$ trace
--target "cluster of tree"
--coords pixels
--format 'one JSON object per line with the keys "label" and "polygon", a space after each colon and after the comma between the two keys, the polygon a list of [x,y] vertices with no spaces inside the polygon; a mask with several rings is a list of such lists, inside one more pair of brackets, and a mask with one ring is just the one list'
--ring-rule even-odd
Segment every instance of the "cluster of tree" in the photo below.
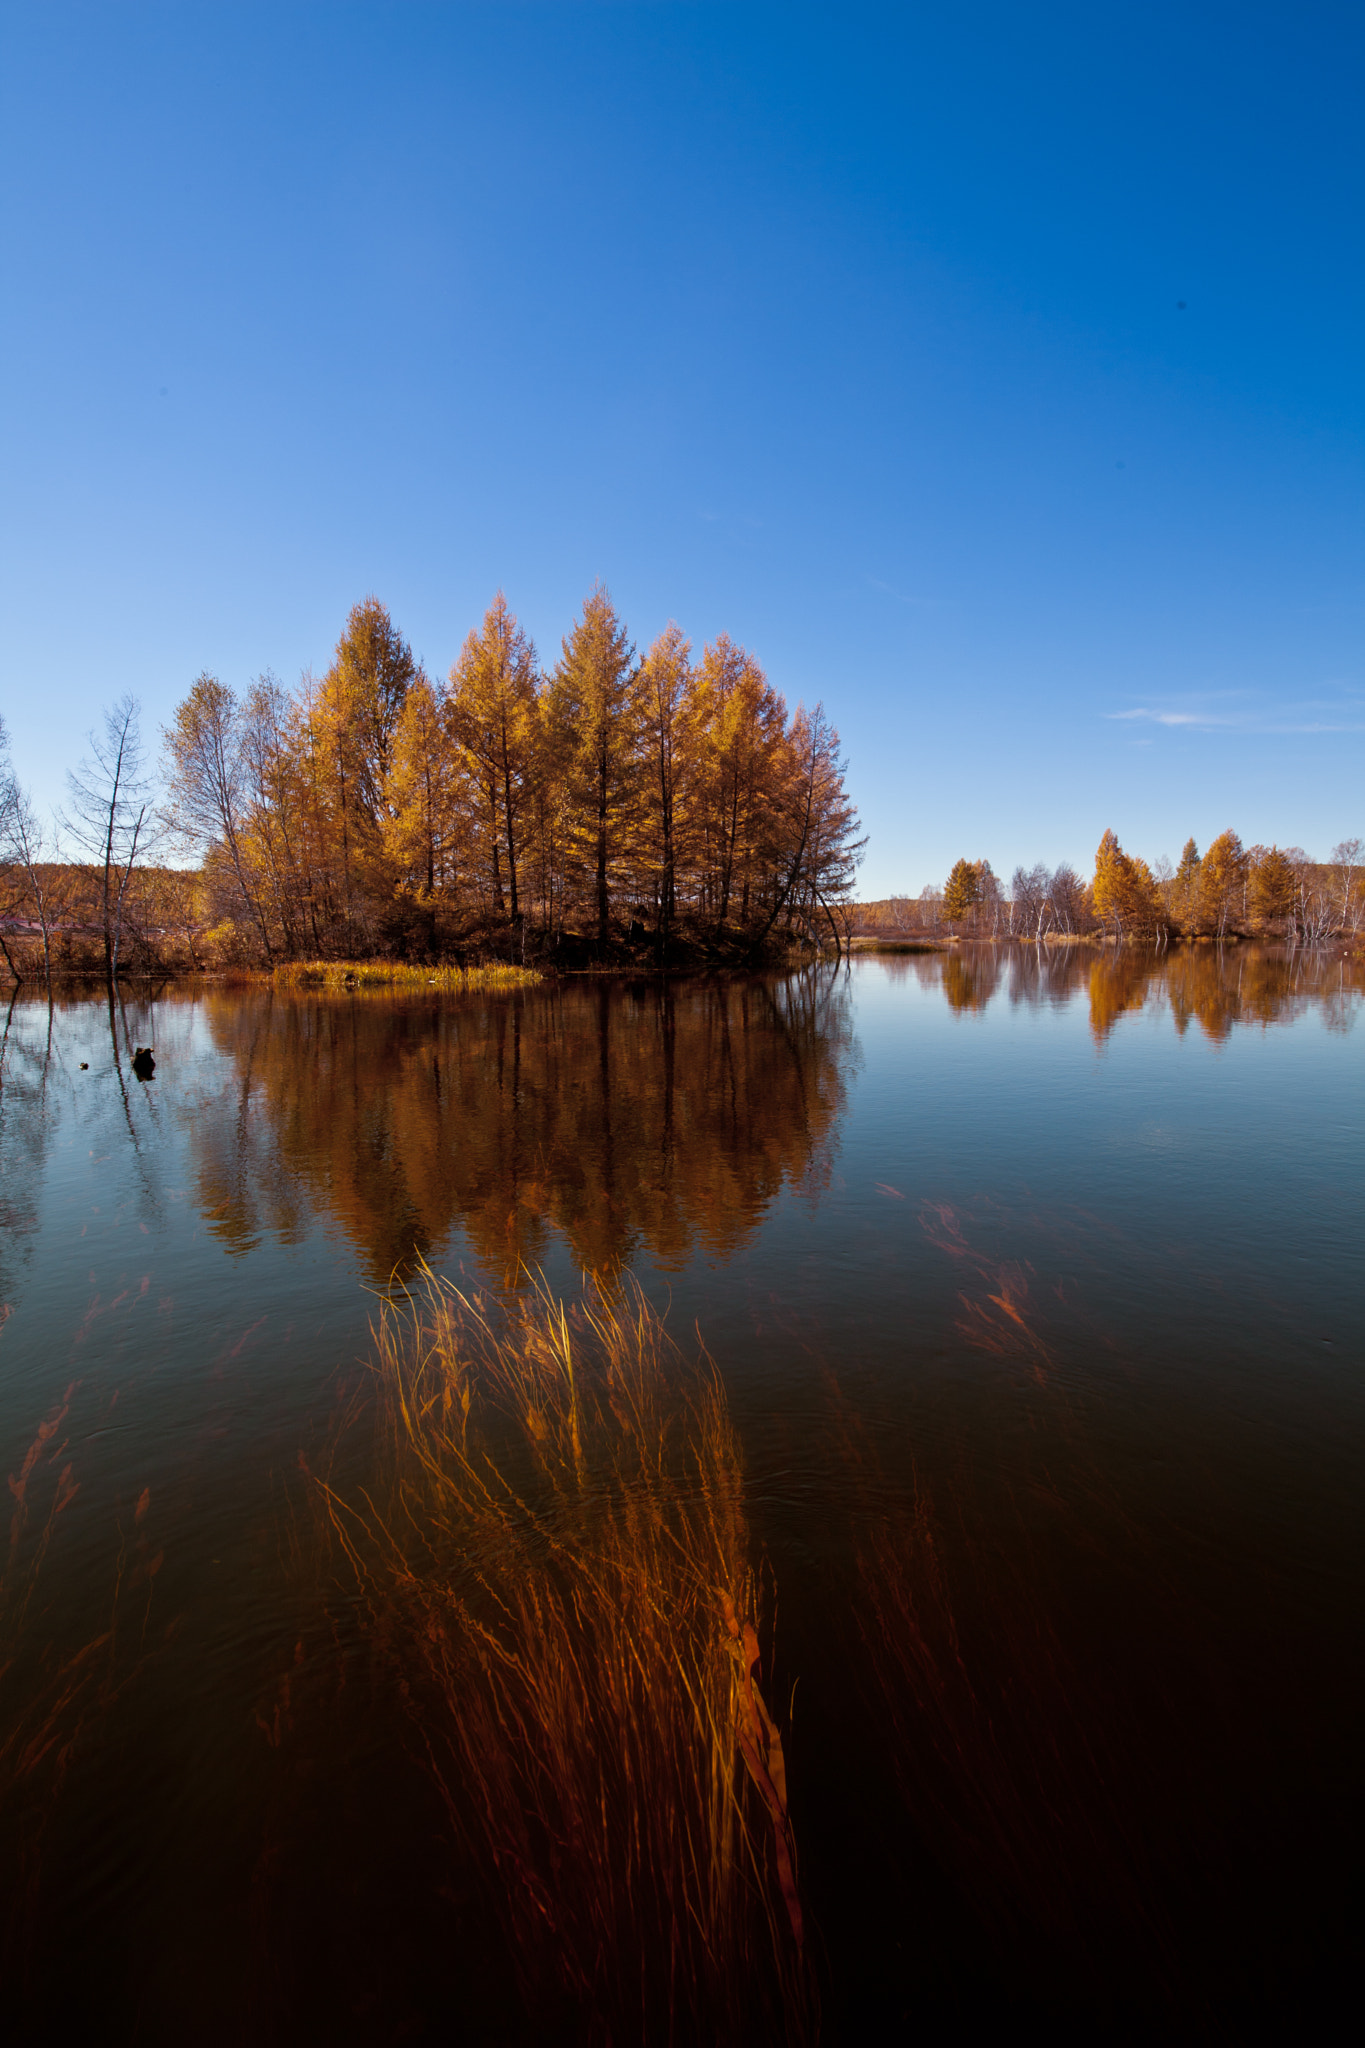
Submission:
{"label": "cluster of tree", "polygon": [[960,936],[1028,939],[1103,933],[1117,939],[1225,938],[1258,935],[1309,943],[1359,934],[1365,924],[1365,874],[1359,837],[1339,842],[1327,863],[1314,862],[1302,849],[1244,845],[1230,829],[1217,837],[1202,856],[1190,838],[1176,867],[1160,860],[1154,868],[1124,850],[1111,830],[1105,833],[1097,850],[1094,875],[1088,885],[1071,866],[1018,868],[1005,888],[986,861],[957,860],[943,889],[926,889],[917,903],[894,897],[875,921],[876,929],[945,926]]}
{"label": "cluster of tree", "polygon": [[752,655],[722,635],[694,661],[689,641],[671,624],[639,660],[606,591],[592,591],[548,675],[500,594],[441,685],[426,676],[377,600],[355,607],[327,674],[290,695],[265,677],[242,698],[203,675],[178,709],[167,737],[171,816],[201,844],[219,915],[260,958],[446,953],[476,935],[544,947],[576,934],[602,953],[628,939],[666,955],[681,942],[758,951],[773,935],[813,937],[848,897],[862,846],[834,731],[820,706],[790,714]]}
{"label": "cluster of tree", "polygon": [[1333,848],[1328,864],[1315,863],[1301,848],[1255,845],[1247,848],[1233,830],[1221,833],[1201,856],[1193,837],[1187,841],[1176,868],[1159,861],[1155,869],[1125,852],[1112,832],[1106,832],[1098,850],[1090,896],[1094,918],[1115,937],[1207,937],[1259,934],[1313,943],[1339,935],[1358,935],[1365,917],[1360,838],[1346,839]]}
{"label": "cluster of tree", "polygon": [[[240,695],[208,673],[198,677],[164,734],[165,800],[157,803],[131,698],[114,707],[71,784],[65,830],[92,874],[82,916],[99,936],[108,973],[117,974],[143,865],[169,840],[201,857],[204,948],[218,958],[457,957],[470,944],[499,951],[650,949],[661,959],[688,949],[755,956],[774,943],[838,941],[863,842],[834,731],[820,705],[791,713],[752,655],[723,634],[697,657],[674,624],[638,659],[606,590],[591,592],[548,674],[500,593],[442,684],[427,675],[377,599],[355,606],[326,673],[289,692],[267,674]],[[29,802],[8,775],[0,852],[9,896],[0,913],[29,920],[50,964],[52,933],[75,922],[69,895],[53,899],[53,863]]]}

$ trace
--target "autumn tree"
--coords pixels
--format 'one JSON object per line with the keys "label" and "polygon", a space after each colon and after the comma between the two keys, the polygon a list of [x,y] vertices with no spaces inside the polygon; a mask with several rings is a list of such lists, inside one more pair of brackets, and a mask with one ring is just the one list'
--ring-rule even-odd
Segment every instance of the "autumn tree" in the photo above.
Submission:
{"label": "autumn tree", "polygon": [[1170,899],[1172,913],[1181,930],[1189,931],[1196,928],[1200,891],[1201,858],[1195,839],[1191,836],[1184,844],[1171,886]]}
{"label": "autumn tree", "polygon": [[358,803],[377,822],[385,800],[396,735],[407,693],[419,671],[411,651],[378,598],[371,596],[352,608],[324,684],[334,694],[354,740]]}
{"label": "autumn tree", "polygon": [[704,885],[718,932],[724,929],[738,893],[738,923],[747,924],[750,892],[757,864],[762,863],[768,806],[785,726],[785,706],[750,653],[723,634],[704,649],[697,676],[698,716],[703,732],[700,767],[706,873]]}
{"label": "autumn tree", "polygon": [[698,719],[688,640],[672,621],[651,646],[640,673],[640,723],[646,768],[642,786],[642,807],[645,826],[645,868],[656,906],[661,953],[665,953],[678,910],[680,864],[685,865],[693,847],[691,828],[697,780]]}
{"label": "autumn tree", "polygon": [[312,818],[322,864],[331,871],[331,895],[338,897],[346,950],[353,950],[358,934],[369,936],[375,928],[375,911],[390,892],[383,861],[388,785],[399,718],[418,665],[383,605],[373,596],[353,607],[322,684],[306,693],[306,740],[313,799]]}
{"label": "autumn tree", "polygon": [[834,911],[851,897],[856,870],[866,845],[857,811],[845,789],[845,764],[839,752],[839,736],[820,703],[809,713],[799,706],[786,747],[789,765],[781,814],[785,830],[778,842],[779,860],[786,859],[786,873],[778,866],[769,918],[754,942],[761,945],[775,919],[794,895],[797,901],[807,896],[830,923],[839,950],[840,936]]}
{"label": "autumn tree", "polygon": [[1296,877],[1293,865],[1277,846],[1253,848],[1250,854],[1250,907],[1257,924],[1264,929],[1291,919],[1294,912],[1296,892]]}
{"label": "autumn tree", "polygon": [[942,915],[947,922],[960,925],[969,919],[979,900],[980,890],[980,866],[964,857],[955,862],[943,891],[942,900]]}
{"label": "autumn tree", "polygon": [[1097,851],[1092,893],[1095,910],[1102,921],[1112,924],[1115,937],[1155,936],[1165,929],[1164,907],[1154,878],[1146,862],[1126,854],[1111,829],[1105,831]]}
{"label": "autumn tree", "polygon": [[560,730],[572,737],[566,766],[571,828],[579,858],[589,872],[599,947],[608,945],[612,899],[625,877],[636,829],[636,806],[641,778],[638,745],[640,694],[629,636],[605,589],[599,583],[585,600],[580,618],[562,644],[562,653],[552,681],[553,715]]}
{"label": "autumn tree", "polygon": [[447,709],[428,677],[419,671],[408,690],[394,736],[386,832],[393,867],[409,883],[433,900],[438,889],[453,889],[457,880],[456,854],[462,791],[461,764],[456,746],[452,746]]}
{"label": "autumn tree", "polygon": [[1231,925],[1245,916],[1249,864],[1240,837],[1230,829],[1218,836],[1209,846],[1199,869],[1198,913],[1200,929],[1222,939]]}
{"label": "autumn tree", "polygon": [[[476,788],[490,898],[494,913],[520,920],[519,872],[523,818],[530,798],[538,719],[536,651],[498,592],[480,628],[468,635],[459,660],[451,670],[450,729],[467,762],[471,779]],[[504,869],[507,877],[507,901],[503,889]]]}
{"label": "autumn tree", "polygon": [[278,948],[289,955],[322,950],[317,915],[318,886],[305,821],[306,787],[295,739],[297,731],[289,698],[277,679],[268,672],[255,678],[240,708],[239,739],[251,861],[259,877],[259,897],[267,902]]}
{"label": "autumn tree", "polygon": [[575,870],[574,851],[577,819],[571,795],[571,771],[577,748],[577,736],[571,720],[571,707],[553,685],[542,688],[537,702],[535,750],[532,758],[525,845],[531,863],[544,931],[562,934],[571,880]]}
{"label": "autumn tree", "polygon": [[983,859],[976,864],[977,876],[977,907],[973,923],[979,923],[988,907],[992,918],[992,937],[998,932],[999,914],[1002,896],[999,880],[988,859]]}

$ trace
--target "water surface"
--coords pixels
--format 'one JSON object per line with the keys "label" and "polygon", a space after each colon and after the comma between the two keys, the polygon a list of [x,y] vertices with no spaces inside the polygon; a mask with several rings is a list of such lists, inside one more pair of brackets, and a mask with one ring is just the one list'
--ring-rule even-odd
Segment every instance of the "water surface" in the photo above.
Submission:
{"label": "water surface", "polygon": [[[569,1292],[584,1272],[633,1271],[682,1335],[696,1322],[722,1372],[744,1451],[749,1519],[778,1591],[776,1695],[791,1704],[788,1759],[803,1881],[825,1959],[827,2039],[906,2019],[1050,2016],[1080,2030],[1234,2032],[1255,2013],[1296,2011],[1344,1984],[1356,1937],[1360,1821],[1365,1085],[1359,960],[1200,946],[1160,957],[991,948],[730,983],[579,982],[496,1000],[169,986],[113,1012],[99,995],[17,1000],[7,1015],[0,1110],[0,1455],[12,1496],[0,1729],[6,1984],[23,2010],[62,2010],[117,2040],[270,2039],[326,2026],[341,2039],[518,2039],[479,1900],[460,1894],[427,1785],[336,1598],[319,1603],[308,1479],[326,1462],[341,1484],[365,1483],[366,1433],[338,1419],[362,1393],[374,1297],[426,1262],[476,1285],[507,1286],[529,1265]],[[156,1078],[136,1079],[131,1046],[155,1043]]]}

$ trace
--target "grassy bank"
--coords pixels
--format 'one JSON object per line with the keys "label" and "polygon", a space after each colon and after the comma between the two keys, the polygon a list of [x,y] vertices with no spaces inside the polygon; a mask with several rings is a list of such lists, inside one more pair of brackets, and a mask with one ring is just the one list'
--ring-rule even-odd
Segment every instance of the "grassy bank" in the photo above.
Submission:
{"label": "grassy bank", "polygon": [[430,987],[462,991],[505,990],[535,986],[543,979],[537,970],[499,963],[475,967],[443,966],[416,966],[380,961],[312,961],[282,964],[272,971],[276,986],[321,986],[332,988],[381,987],[423,988]]}

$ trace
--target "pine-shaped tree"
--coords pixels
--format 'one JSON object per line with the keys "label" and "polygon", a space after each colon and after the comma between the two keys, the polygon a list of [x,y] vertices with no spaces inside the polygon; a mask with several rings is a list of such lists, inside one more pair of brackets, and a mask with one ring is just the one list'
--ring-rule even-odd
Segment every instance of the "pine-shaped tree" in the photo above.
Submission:
{"label": "pine-shaped tree", "polygon": [[624,883],[636,834],[636,808],[641,778],[639,675],[633,664],[634,650],[606,590],[599,583],[585,600],[580,618],[564,641],[552,684],[556,728],[573,735],[573,747],[567,766],[571,828],[579,860],[589,871],[599,946],[608,945],[612,899]]}

